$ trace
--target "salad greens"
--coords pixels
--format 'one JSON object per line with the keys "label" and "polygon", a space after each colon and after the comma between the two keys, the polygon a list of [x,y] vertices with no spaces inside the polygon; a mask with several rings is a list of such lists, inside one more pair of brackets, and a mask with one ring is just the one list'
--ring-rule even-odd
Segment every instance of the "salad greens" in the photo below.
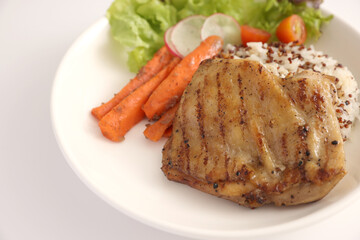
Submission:
{"label": "salad greens", "polygon": [[158,0],[115,0],[108,10],[107,15],[111,28],[113,38],[123,46],[127,48],[129,52],[128,61],[128,65],[131,72],[137,72],[153,55],[164,43],[163,40],[163,35],[166,30],[177,22],[177,9],[170,4],[162,2]]}
{"label": "salad greens", "polygon": [[166,30],[182,19],[191,15],[199,14],[207,16],[217,12],[224,13],[234,17],[239,23],[248,25],[265,30],[272,34],[272,41],[277,40],[275,33],[278,24],[285,18],[293,14],[301,16],[304,20],[309,38],[317,39],[321,34],[320,28],[322,24],[329,22],[333,16],[324,16],[320,10],[306,6],[306,2],[295,4],[288,0],[115,0],[108,10],[107,15],[111,28],[113,38],[128,50],[128,64],[130,71],[137,72],[153,55],[164,43],[163,36]]}

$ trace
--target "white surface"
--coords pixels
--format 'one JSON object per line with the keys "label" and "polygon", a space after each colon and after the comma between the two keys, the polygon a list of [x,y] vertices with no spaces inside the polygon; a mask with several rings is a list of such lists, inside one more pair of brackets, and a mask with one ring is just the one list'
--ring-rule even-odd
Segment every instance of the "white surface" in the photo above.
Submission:
{"label": "white surface", "polygon": [[[321,201],[303,206],[281,208],[273,206],[268,206],[253,210],[241,207],[236,204],[200,192],[183,185],[167,181],[161,170],[161,152],[165,139],[157,143],[153,143],[145,139],[142,133],[147,121],[143,121],[126,134],[125,141],[118,143],[107,141],[99,131],[96,120],[90,115],[90,110],[127,83],[132,76],[128,71],[125,61],[120,59],[111,36],[107,19],[103,18],[89,28],[71,47],[62,61],[56,75],[52,93],[51,110],[56,136],[67,160],[82,180],[99,195],[115,207],[138,220],[159,228],[186,236],[208,239],[237,239],[250,236],[271,236],[275,233],[283,233],[321,221],[341,210],[355,198],[360,196],[360,166],[357,162],[357,157],[360,153],[360,128],[355,126],[351,139],[346,145],[348,173],[332,192]],[[350,29],[335,17],[324,31],[323,37],[316,43],[315,48],[325,50],[336,59],[343,59],[342,64],[349,67],[355,76],[360,76],[360,71],[353,63],[360,62],[360,56],[351,53],[360,51],[360,34]],[[343,36],[347,36],[347,45],[351,47],[351,51],[336,51],[339,42],[344,42]],[[142,200],[146,195],[146,201]]]}
{"label": "white surface", "polygon": [[[157,230],[142,224],[120,213],[105,203],[82,184],[67,164],[56,143],[51,129],[49,107],[51,86],[56,69],[66,50],[80,33],[103,15],[111,1],[97,0],[92,1],[78,0],[49,1],[1,0],[0,5],[0,90],[2,115],[0,125],[0,239],[34,239],[38,240],[57,239],[166,239],[183,240],[188,239]],[[313,239],[317,238],[338,239],[360,239],[360,230],[357,219],[360,212],[360,200],[333,217],[309,228],[302,229],[273,239]],[[360,18],[358,14],[360,4],[358,0],[348,0],[343,7],[337,0],[327,0],[323,6],[335,12],[360,32]],[[145,195],[142,201],[146,201]]]}

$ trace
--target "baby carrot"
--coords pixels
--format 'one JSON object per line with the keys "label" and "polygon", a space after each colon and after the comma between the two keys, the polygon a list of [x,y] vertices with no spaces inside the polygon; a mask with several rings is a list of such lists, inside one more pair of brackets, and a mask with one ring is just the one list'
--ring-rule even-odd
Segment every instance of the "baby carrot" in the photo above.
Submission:
{"label": "baby carrot", "polygon": [[206,39],[192,52],[183,58],[182,60],[152,94],[149,99],[144,106],[143,109],[148,119],[152,119],[156,118],[169,108],[173,106],[180,98],[184,90],[191,80],[193,75],[196,71],[202,61],[206,59],[211,58],[220,52],[223,44],[223,40],[218,36],[211,36]]}
{"label": "baby carrot", "polygon": [[172,58],[172,54],[168,50],[166,46],[164,46],[157,51],[154,56],[144,67],[140,69],[139,73],[119,92],[110,100],[108,102],[101,105],[95,108],[93,108],[91,112],[93,116],[99,120],[126,97],[133,91],[146,82],[156,75],[163,67],[169,63]]}
{"label": "baby carrot", "polygon": [[154,142],[159,141],[166,131],[172,124],[177,110],[179,105],[179,103],[173,107],[163,114],[161,118],[153,124],[147,127],[144,132],[145,137],[149,139]]}
{"label": "baby carrot", "polygon": [[99,126],[103,135],[107,138],[113,141],[121,141],[126,133],[135,125],[144,118],[144,113],[141,108],[155,88],[164,80],[176,65],[180,62],[180,58],[174,57],[169,64],[164,67],[157,75],[147,82],[142,85],[124,99],[102,118],[99,122]]}
{"label": "baby carrot", "polygon": [[171,136],[173,127],[172,126],[172,125],[166,129],[163,135],[163,137],[168,138]]}

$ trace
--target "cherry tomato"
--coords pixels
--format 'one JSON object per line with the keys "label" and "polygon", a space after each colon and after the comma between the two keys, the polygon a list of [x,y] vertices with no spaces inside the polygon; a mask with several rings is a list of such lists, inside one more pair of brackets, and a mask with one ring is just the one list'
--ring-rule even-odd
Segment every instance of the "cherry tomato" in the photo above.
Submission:
{"label": "cherry tomato", "polygon": [[276,33],[276,34],[279,40],[284,43],[295,42],[296,40],[298,45],[299,45],[304,43],[306,39],[307,35],[305,24],[302,18],[295,14],[283,19],[277,28]]}
{"label": "cherry tomato", "polygon": [[248,26],[246,25],[242,25],[241,28],[241,38],[242,42],[244,45],[248,43],[249,42],[260,42],[264,43],[268,41],[270,39],[271,35],[271,34],[266,31]]}

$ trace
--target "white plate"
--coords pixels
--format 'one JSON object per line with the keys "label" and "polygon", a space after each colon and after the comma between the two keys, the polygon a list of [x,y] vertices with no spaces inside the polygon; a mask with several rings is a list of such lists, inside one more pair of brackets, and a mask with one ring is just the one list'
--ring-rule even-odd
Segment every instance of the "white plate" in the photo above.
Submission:
{"label": "white plate", "polygon": [[[358,122],[346,147],[348,173],[329,195],[315,203],[293,207],[281,207],[267,206],[254,210],[248,209],[231,202],[208,195],[184,185],[168,181],[161,171],[161,150],[165,140],[155,143],[146,140],[142,134],[146,121],[139,124],[128,133],[124,142],[118,143],[110,142],[102,136],[97,126],[97,122],[90,114],[90,110],[109,98],[123,86],[133,76],[127,69],[122,51],[117,48],[110,35],[107,21],[104,17],[88,29],[73,45],[64,58],[58,70],[53,87],[51,108],[53,125],[58,142],[68,162],[83,181],[97,194],[116,208],[140,221],[163,230],[186,236],[207,239],[239,239],[244,237],[269,235],[302,227],[322,220],[349,205],[360,194],[360,165],[357,159],[360,153],[360,127]],[[356,32],[341,21],[335,18],[330,25],[324,28],[324,34],[316,45],[317,50],[322,50],[337,59],[351,70],[357,79],[360,79],[360,68],[356,67],[360,60],[360,37]]]}

